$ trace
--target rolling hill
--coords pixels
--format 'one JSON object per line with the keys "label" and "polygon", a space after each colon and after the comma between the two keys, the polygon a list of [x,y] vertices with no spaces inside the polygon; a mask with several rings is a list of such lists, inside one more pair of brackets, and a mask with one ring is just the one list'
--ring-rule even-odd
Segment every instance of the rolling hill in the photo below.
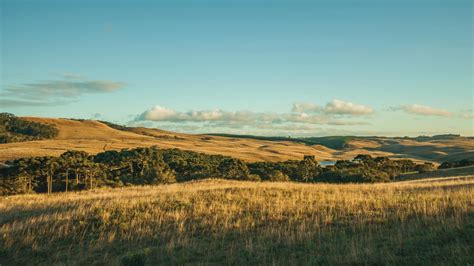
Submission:
{"label": "rolling hill", "polygon": [[279,161],[293,159],[302,159],[304,155],[314,155],[317,161],[332,161],[340,159],[351,159],[358,154],[369,154],[373,156],[388,156],[394,158],[409,158],[419,161],[429,161],[437,163],[445,161],[474,158],[474,139],[465,137],[453,137],[425,139],[405,138],[370,137],[334,137],[312,138],[289,138],[225,135],[183,134],[156,129],[140,127],[114,127],[108,123],[92,120],[81,120],[31,117],[24,117],[23,119],[35,122],[52,125],[58,129],[58,135],[51,139],[23,142],[0,144],[0,162],[21,157],[44,156],[57,156],[68,150],[80,150],[93,154],[107,150],[119,150],[125,148],[157,146],[161,148],[174,148],[212,154],[220,154],[234,157],[248,161]]}

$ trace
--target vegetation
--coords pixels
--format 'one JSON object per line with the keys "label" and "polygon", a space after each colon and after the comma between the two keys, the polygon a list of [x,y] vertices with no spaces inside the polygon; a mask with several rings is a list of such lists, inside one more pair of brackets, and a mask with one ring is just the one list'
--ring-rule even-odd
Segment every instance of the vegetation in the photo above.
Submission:
{"label": "vegetation", "polygon": [[53,138],[58,135],[58,130],[53,126],[35,122],[24,120],[13,115],[8,113],[0,113],[0,143],[4,143],[19,142],[37,140]]}
{"label": "vegetation", "polygon": [[100,120],[98,121],[114,129],[119,130],[125,131],[129,131],[132,129],[129,127],[121,125],[106,121]]}
{"label": "vegetation", "polygon": [[[211,135],[228,137],[241,138],[247,138],[260,140],[273,141],[289,141],[306,144],[307,145],[322,145],[334,149],[341,149],[345,148],[348,142],[359,137],[351,136],[338,136],[316,137],[304,137],[300,138],[288,137],[261,136],[247,135],[224,134],[209,134]],[[364,137],[364,139],[370,139],[370,137]]]}
{"label": "vegetation", "polygon": [[464,160],[448,162],[444,162],[437,168],[440,169],[446,169],[453,168],[470,166],[474,165],[474,160],[472,160],[464,159]]}
{"label": "vegetation", "polygon": [[244,182],[217,180],[207,180],[179,184],[94,190],[77,193],[61,193],[50,195],[23,195],[0,198],[0,264],[5,265],[119,265],[201,264],[230,265],[467,265],[474,261],[474,200],[474,178],[456,178],[377,184],[308,184],[269,182]]}
{"label": "vegetation", "polygon": [[459,138],[462,136],[458,134],[440,134],[442,135],[424,136],[419,136],[414,138],[415,140],[420,141],[426,141],[439,140],[454,139]]}
{"label": "vegetation", "polygon": [[433,166],[429,164],[416,164],[409,160],[391,160],[386,157],[373,158],[367,155],[359,155],[352,161],[338,161],[335,166],[322,168],[315,160],[314,156],[305,156],[303,160],[292,160],[281,162],[265,162],[247,163],[241,160],[221,155],[211,155],[175,149],[159,149],[155,147],[145,148],[126,149],[119,151],[111,150],[94,155],[90,155],[82,151],[68,151],[57,157],[38,157],[17,159],[7,162],[7,167],[0,168],[0,195],[31,193],[47,193],[67,191],[76,191],[101,187],[120,187],[132,185],[158,184],[180,182],[209,178],[219,178],[235,180],[317,182],[388,182],[403,173],[417,171],[429,171]]}
{"label": "vegetation", "polygon": [[401,174],[410,172],[421,171],[425,172],[435,169],[431,163],[417,164],[410,160],[392,160],[386,157],[379,157],[373,158],[368,155],[358,155],[352,161],[344,160],[340,160],[333,166],[320,167],[315,161],[313,156],[305,156],[304,160],[300,161],[296,161],[292,160],[283,162],[264,162],[248,163],[251,173],[259,175],[264,180],[270,180],[267,174],[273,171],[279,171],[288,176],[292,181],[317,182],[344,183],[351,182],[386,182],[394,179]]}

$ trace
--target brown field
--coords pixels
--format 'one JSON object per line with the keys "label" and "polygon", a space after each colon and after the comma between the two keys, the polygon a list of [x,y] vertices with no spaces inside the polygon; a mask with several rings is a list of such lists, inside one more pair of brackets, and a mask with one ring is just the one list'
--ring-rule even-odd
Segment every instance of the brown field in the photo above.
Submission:
{"label": "brown field", "polygon": [[408,180],[424,179],[429,178],[438,178],[454,176],[467,176],[474,175],[474,166],[470,166],[466,167],[462,167],[446,169],[440,169],[433,171],[428,172],[418,173],[405,174],[398,177],[397,176],[397,180],[403,181]]}
{"label": "brown field", "polygon": [[213,154],[220,154],[234,157],[248,161],[279,161],[291,159],[302,159],[304,155],[314,155],[318,161],[328,160],[351,159],[358,154],[369,154],[375,156],[385,156],[409,158],[419,161],[432,161],[436,163],[446,160],[469,158],[474,158],[474,139],[460,138],[452,140],[445,140],[421,142],[410,140],[379,138],[375,140],[354,140],[348,143],[348,148],[341,150],[336,150],[320,145],[306,145],[289,141],[267,141],[244,138],[237,138],[176,133],[156,129],[144,128],[134,128],[132,132],[113,129],[97,121],[86,120],[80,121],[65,119],[53,119],[28,117],[29,120],[56,125],[59,130],[59,134],[55,139],[17,143],[0,144],[0,161],[22,157],[43,156],[57,156],[68,150],[81,150],[93,154],[112,149],[118,150],[125,148],[156,146],[163,148],[175,148]]}
{"label": "brown field", "polygon": [[23,195],[0,198],[0,265],[92,265],[192,264],[239,265],[253,264],[268,265],[343,264],[352,265],[470,265],[474,260],[474,176],[419,180],[381,184],[351,184],[345,185],[247,182],[212,180],[166,185],[93,190],[76,193],[61,193],[50,195]]}

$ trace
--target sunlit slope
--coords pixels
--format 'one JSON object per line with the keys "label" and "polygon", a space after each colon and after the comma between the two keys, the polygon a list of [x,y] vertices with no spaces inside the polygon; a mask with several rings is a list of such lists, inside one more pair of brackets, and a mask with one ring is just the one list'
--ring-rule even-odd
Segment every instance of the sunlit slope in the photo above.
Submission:
{"label": "sunlit slope", "polygon": [[465,159],[474,159],[474,139],[462,137],[442,139],[424,141],[417,141],[413,139],[397,139],[393,140],[384,138],[379,139],[380,145],[375,149],[382,151],[409,156],[415,158],[436,161],[455,161]]}
{"label": "sunlit slope", "polygon": [[196,135],[176,133],[154,129],[142,128],[134,128],[130,131],[116,130],[98,121],[82,120],[34,118],[26,118],[38,122],[52,124],[58,128],[59,134],[55,139],[38,141],[4,144],[0,145],[0,161],[21,157],[40,156],[57,156],[70,149],[81,150],[94,154],[105,150],[152,146],[155,145],[162,148],[175,148],[213,154],[219,154],[231,156],[249,161],[276,161],[292,159],[300,159],[307,154],[315,155],[318,160],[332,160],[338,158],[351,158],[353,154],[337,153],[333,150],[322,146],[308,146],[288,141],[277,142],[201,135]]}
{"label": "sunlit slope", "polygon": [[339,150],[320,145],[309,145],[298,142],[283,140],[274,141],[249,138],[186,134],[141,127],[118,130],[110,127],[98,121],[27,117],[26,119],[41,123],[52,124],[58,128],[59,134],[55,139],[27,142],[0,144],[0,161],[22,157],[41,156],[57,156],[68,150],[81,150],[93,154],[107,150],[119,150],[125,148],[156,146],[163,148],[175,148],[211,154],[219,154],[236,157],[248,161],[277,161],[293,159],[302,159],[304,155],[314,155],[317,161],[344,159],[351,159],[358,154],[369,154],[373,156],[387,156],[439,162],[447,160],[457,160],[469,158],[474,158],[474,140],[469,138],[459,138],[446,140],[426,141],[417,141],[410,139],[373,138],[359,138],[348,141],[345,148]]}
{"label": "sunlit slope", "polygon": [[474,176],[474,166],[466,166],[468,167],[463,167],[444,169],[439,169],[434,171],[421,173],[415,173],[403,175],[396,179],[403,181],[410,180],[430,179],[433,178],[444,178],[454,176],[460,176],[458,177],[467,176]]}
{"label": "sunlit slope", "polygon": [[131,187],[122,189],[102,189],[73,193],[60,193],[52,195],[22,195],[10,197],[0,197],[0,263],[7,265],[87,265],[91,264],[132,265],[130,261],[139,260],[148,265],[181,265],[186,264],[223,265],[313,265],[467,265],[474,260],[472,238],[474,227],[474,176],[378,184],[348,184],[342,185],[206,180],[168,185]]}

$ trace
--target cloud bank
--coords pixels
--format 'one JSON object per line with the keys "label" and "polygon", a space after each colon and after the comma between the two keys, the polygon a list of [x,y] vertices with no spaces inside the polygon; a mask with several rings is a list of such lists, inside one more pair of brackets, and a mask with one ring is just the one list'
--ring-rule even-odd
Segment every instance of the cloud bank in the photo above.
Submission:
{"label": "cloud bank", "polygon": [[[371,114],[374,111],[368,107],[338,100],[334,100],[321,107],[313,104],[305,103],[294,104],[291,112],[282,113],[268,112],[236,111],[227,111],[218,109],[214,110],[193,110],[182,112],[167,108],[159,105],[155,106],[139,115],[135,118],[134,122],[149,121],[175,123],[181,122],[198,123],[204,123],[208,126],[234,128],[239,128],[247,126],[255,128],[268,128],[272,127],[291,128],[301,128],[303,124],[318,125],[355,125],[368,124],[364,121],[346,119],[355,116],[362,116]],[[308,129],[307,126],[302,128]]]}
{"label": "cloud bank", "polygon": [[334,99],[326,104],[325,107],[310,103],[294,103],[292,110],[293,112],[302,113],[319,113],[340,115],[344,115],[361,116],[368,115],[373,113],[373,109],[367,106],[357,104],[340,100]]}
{"label": "cloud bank", "polygon": [[413,104],[409,105],[402,105],[398,107],[392,108],[395,110],[400,110],[405,112],[409,114],[412,114],[424,116],[435,116],[448,117],[453,115],[453,113],[443,109],[440,109],[428,106],[416,104]]}
{"label": "cloud bank", "polygon": [[62,80],[52,80],[9,86],[4,89],[0,94],[0,105],[8,107],[25,106],[45,106],[63,104],[70,102],[85,94],[108,93],[114,92],[124,87],[125,83],[103,80],[86,80],[77,76],[72,76],[72,74],[64,75]]}

